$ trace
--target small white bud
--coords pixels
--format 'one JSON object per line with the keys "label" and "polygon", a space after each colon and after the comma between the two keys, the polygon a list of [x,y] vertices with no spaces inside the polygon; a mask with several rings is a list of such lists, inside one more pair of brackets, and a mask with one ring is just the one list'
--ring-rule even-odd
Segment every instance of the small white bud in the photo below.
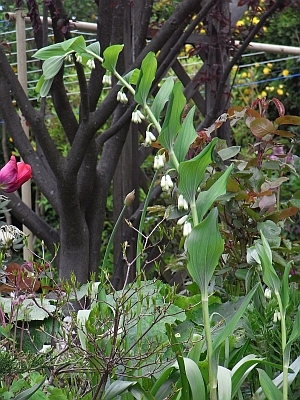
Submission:
{"label": "small white bud", "polygon": [[76,60],[78,63],[82,63],[82,57],[80,55],[76,55]]}
{"label": "small white bud", "polygon": [[152,132],[148,131],[146,131],[146,135],[144,145],[145,147],[149,147],[152,143],[152,142],[156,141],[156,137],[155,136]]}
{"label": "small white bud", "polygon": [[112,82],[111,80],[111,76],[105,74],[103,77],[102,82],[103,84],[111,86]]}
{"label": "small white bud", "polygon": [[274,313],[273,320],[274,323],[278,323],[276,322],[281,320],[281,316],[280,312],[276,310]]}
{"label": "small white bud", "polygon": [[154,157],[154,169],[158,169],[163,168],[166,160],[165,158],[165,154],[159,155],[161,154],[159,154]]}
{"label": "small white bud", "polygon": [[192,230],[192,226],[190,222],[185,222],[183,226],[183,236],[186,237],[190,234]]}
{"label": "small white bud", "polygon": [[182,193],[180,196],[179,194],[178,201],[178,210],[182,210],[182,209],[187,211],[188,209],[188,204],[186,200],[184,199]]}
{"label": "small white bud", "polygon": [[166,177],[166,183],[168,187],[168,189],[174,188],[173,187],[174,185],[172,180],[170,176],[170,175],[167,174]]}
{"label": "small white bud", "polygon": [[171,178],[168,174],[163,176],[162,177],[161,182],[161,186],[163,191],[167,191],[172,188],[173,188],[173,183]]}
{"label": "small white bud", "polygon": [[123,91],[121,94],[121,98],[120,102],[124,104],[126,104],[128,101],[128,99],[125,93]]}
{"label": "small white bud", "polygon": [[188,215],[184,215],[186,216],[181,217],[177,222],[178,225],[182,225],[187,221],[188,217]]}
{"label": "small white bud", "polygon": [[264,295],[266,299],[271,299],[272,295],[272,291],[268,288],[266,288],[264,292]]}
{"label": "small white bud", "polygon": [[87,62],[87,64],[86,64],[88,68],[93,69],[95,69],[95,63],[93,59],[89,59]]}
{"label": "small white bud", "polygon": [[118,91],[117,96],[117,101],[120,102],[121,102],[121,98],[122,92],[120,91]]}
{"label": "small white bud", "polygon": [[166,184],[166,179],[165,175],[163,175],[161,181],[161,186],[163,191],[167,191],[168,190]]}

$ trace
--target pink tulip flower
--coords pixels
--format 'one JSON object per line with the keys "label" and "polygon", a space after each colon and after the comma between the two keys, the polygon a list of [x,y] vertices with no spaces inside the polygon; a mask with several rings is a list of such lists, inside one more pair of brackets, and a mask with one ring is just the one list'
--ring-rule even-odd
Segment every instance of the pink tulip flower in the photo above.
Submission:
{"label": "pink tulip flower", "polygon": [[10,160],[0,171],[0,188],[5,192],[10,193],[15,191],[20,188],[21,185],[27,181],[32,177],[32,171],[31,166],[23,162],[16,162],[15,156],[11,156]]}

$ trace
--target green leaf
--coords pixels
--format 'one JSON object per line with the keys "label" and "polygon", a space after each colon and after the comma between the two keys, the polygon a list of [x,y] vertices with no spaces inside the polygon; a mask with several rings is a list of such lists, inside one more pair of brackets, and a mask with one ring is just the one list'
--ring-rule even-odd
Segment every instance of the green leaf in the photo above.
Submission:
{"label": "green leaf", "polygon": [[281,391],[277,388],[268,375],[264,370],[258,368],[259,378],[262,389],[268,400],[282,400],[282,395]]}
{"label": "green leaf", "polygon": [[259,283],[258,282],[251,290],[244,299],[243,303],[240,306],[236,311],[236,312],[231,320],[227,323],[226,324],[224,328],[213,341],[213,352],[217,352],[218,348],[233,331],[235,327],[245,311],[249,304],[258,287]]}
{"label": "green leaf", "polygon": [[294,322],[293,325],[293,329],[291,334],[290,335],[287,345],[291,345],[294,341],[298,339],[300,335],[300,306],[297,311],[296,317]]}
{"label": "green leaf", "polygon": [[162,85],[154,99],[151,109],[152,112],[154,116],[157,120],[159,120],[160,114],[169,98],[174,86],[174,80],[172,77],[168,77],[164,83]]}
{"label": "green leaf", "polygon": [[129,387],[128,391],[133,395],[135,399],[140,400],[156,400],[152,395],[150,392],[146,391],[141,387],[139,383],[136,383],[136,384]]}
{"label": "green leaf", "polygon": [[[133,70],[128,72],[127,74],[123,76],[123,79],[128,83],[134,85],[136,85],[139,77],[140,70],[136,68],[136,69]],[[119,85],[123,85],[119,80],[118,83]]]}
{"label": "green leaf", "polygon": [[20,393],[15,397],[14,396],[14,400],[26,400],[30,399],[33,394],[43,385],[46,379],[46,377],[44,377],[41,381],[32,387]]}
{"label": "green leaf", "polygon": [[150,91],[153,81],[155,77],[157,66],[157,61],[154,52],[149,52],[143,60],[141,66],[141,68],[134,98],[137,103],[141,105],[146,105],[147,97]]}
{"label": "green leaf", "polygon": [[218,139],[214,138],[211,143],[204,148],[197,156],[190,160],[186,161],[180,163],[179,168],[179,181],[178,188],[180,192],[183,196],[188,202],[193,202],[197,191],[204,177],[205,172],[207,167],[212,161],[212,152],[215,146]]}
{"label": "green leaf", "polygon": [[64,56],[66,55],[66,51],[63,49],[62,44],[63,43],[57,43],[40,49],[35,53],[33,55],[34,58],[37,58],[41,60],[46,60],[54,56]]}
{"label": "green leaf", "polygon": [[43,71],[43,74],[46,80],[53,78],[59,71],[61,68],[64,62],[64,57],[60,56],[55,56],[48,59],[44,62],[42,67]]}
{"label": "green leaf", "polygon": [[112,45],[105,49],[103,54],[104,58],[104,60],[102,64],[103,68],[107,69],[108,71],[113,72],[116,70],[116,66],[120,52],[123,50],[124,45]]}
{"label": "green leaf", "polygon": [[83,36],[80,36],[66,40],[63,42],[61,42],[61,45],[63,49],[67,52],[71,50],[76,51],[74,52],[80,53],[86,50],[86,45]]}
{"label": "green leaf", "polygon": [[198,285],[202,293],[206,292],[210,281],[224,249],[224,241],[220,234],[218,226],[218,212],[216,208],[213,208],[206,219],[192,229],[191,233],[187,239],[188,262],[187,267],[190,274],[193,279]]}
{"label": "green leaf", "polygon": [[279,293],[280,287],[280,280],[272,264],[272,253],[269,245],[262,232],[261,231],[262,245],[259,243],[255,243],[255,248],[260,258],[263,272],[263,280],[268,287],[276,293]]}
{"label": "green leaf", "polygon": [[[25,299],[20,308],[18,312],[17,318],[18,322],[20,320],[32,321],[33,320],[43,320],[49,317],[49,314],[46,312],[54,312],[56,309],[56,305],[51,304],[49,300],[44,298],[42,302],[39,298],[35,299],[37,305],[30,299]],[[6,298],[0,297],[0,305],[3,304],[3,311],[8,314],[12,313],[11,312],[11,304],[12,298]]]}
{"label": "green leaf", "polygon": [[39,93],[42,98],[47,96],[51,88],[54,77],[50,79],[44,80],[43,84],[41,86],[40,91]]}
{"label": "green leaf", "polygon": [[107,389],[104,396],[103,400],[111,400],[115,398],[117,396],[128,391],[129,388],[137,383],[137,381],[131,381],[133,382],[127,381],[123,381],[117,380],[113,382],[112,383]]}
{"label": "green leaf", "polygon": [[262,358],[258,358],[256,355],[250,354],[241,359],[234,367],[232,370],[232,396],[233,398],[241,387],[248,375],[255,367],[258,363],[264,361],[264,359]]}
{"label": "green leaf", "polygon": [[217,378],[218,382],[218,400],[231,400],[231,371],[226,368],[219,365],[218,368]]}
{"label": "green leaf", "polygon": [[230,174],[235,164],[231,164],[218,180],[206,191],[200,192],[196,201],[197,215],[200,222],[203,217],[209,209],[215,200],[220,196],[226,193],[226,185]]}
{"label": "green leaf", "polygon": [[206,400],[206,391],[203,378],[200,370],[198,366],[194,361],[189,358],[184,357],[186,358],[182,359],[184,360],[185,369],[187,378],[190,386],[192,396],[191,399],[196,400]]}
{"label": "green leaf", "polygon": [[289,304],[289,279],[290,267],[290,263],[288,263],[285,267],[281,283],[281,288],[280,297],[282,302],[282,306],[284,310],[286,310]]}
{"label": "green leaf", "polygon": [[[160,398],[162,391],[161,389],[165,382],[167,382],[177,369],[173,366],[169,367],[167,367],[161,374],[158,378],[151,390],[151,394],[157,398]],[[166,396],[170,393],[165,393],[166,386],[164,389],[164,397],[162,398],[168,397]],[[179,373],[177,378],[178,380],[179,375]],[[160,393],[159,395],[157,394]]]}
{"label": "green leaf", "polygon": [[218,151],[218,153],[222,159],[224,161],[229,159],[237,155],[240,151],[240,146],[230,146],[232,147],[225,148]]}
{"label": "green leaf", "polygon": [[86,47],[86,50],[88,50],[92,52],[98,56],[100,56],[100,50],[101,50],[99,41],[95,41],[97,42],[92,43]]}
{"label": "green leaf", "polygon": [[177,134],[181,127],[182,122],[181,122],[183,110],[186,103],[186,99],[183,93],[182,83],[179,81],[175,83],[172,91],[168,105],[165,119],[162,128],[162,130],[158,138],[159,143],[167,150],[170,152],[172,150],[174,141]]}
{"label": "green leaf", "polygon": [[184,160],[191,144],[193,143],[197,136],[193,123],[193,121],[195,110],[195,105],[189,112],[184,120],[182,127],[179,132],[175,142],[174,148],[174,152],[179,163]]}

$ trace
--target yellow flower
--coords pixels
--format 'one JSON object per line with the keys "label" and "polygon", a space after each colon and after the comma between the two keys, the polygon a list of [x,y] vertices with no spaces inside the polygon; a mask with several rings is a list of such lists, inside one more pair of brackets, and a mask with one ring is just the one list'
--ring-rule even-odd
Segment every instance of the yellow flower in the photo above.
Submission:
{"label": "yellow flower", "polygon": [[201,34],[206,34],[205,28],[204,30],[203,27],[200,31]]}
{"label": "yellow flower", "polygon": [[266,91],[262,91],[261,93],[262,97],[266,97],[267,95]]}
{"label": "yellow flower", "polygon": [[232,69],[235,70],[239,69],[238,68],[237,64],[236,66],[235,64]]}
{"label": "yellow flower", "polygon": [[269,89],[271,92],[274,91],[274,86],[271,86]]}
{"label": "yellow flower", "polygon": [[10,141],[12,144],[13,140],[11,136],[9,139],[9,143]]}
{"label": "yellow flower", "polygon": [[246,78],[247,77],[247,73],[245,72],[243,72],[241,76],[243,77],[241,78]]}
{"label": "yellow flower", "polygon": [[282,89],[283,87],[282,83],[281,85],[280,83],[279,88]]}
{"label": "yellow flower", "polygon": [[244,89],[243,93],[244,91],[244,94],[248,95],[250,92],[251,91],[247,88],[245,89]]}
{"label": "yellow flower", "polygon": [[264,68],[263,69],[263,73],[266,75],[270,73],[270,68],[266,67]]}
{"label": "yellow flower", "polygon": [[264,26],[263,29],[264,33],[265,32],[267,31],[267,27]]}
{"label": "yellow flower", "polygon": [[254,64],[256,68],[257,68],[261,65],[257,62]]}
{"label": "yellow flower", "polygon": [[267,66],[270,68],[272,68],[272,63],[267,63]]}
{"label": "yellow flower", "polygon": [[277,89],[277,94],[279,95],[283,95],[284,93],[282,89]]}
{"label": "yellow flower", "polygon": [[239,27],[245,25],[245,22],[243,20],[239,20],[238,22],[237,20],[236,26]]}
{"label": "yellow flower", "polygon": [[252,21],[254,25],[255,23],[255,25],[260,21],[259,18],[255,17],[254,17]]}
{"label": "yellow flower", "polygon": [[282,71],[282,75],[285,77],[289,75],[289,71],[286,69]]}

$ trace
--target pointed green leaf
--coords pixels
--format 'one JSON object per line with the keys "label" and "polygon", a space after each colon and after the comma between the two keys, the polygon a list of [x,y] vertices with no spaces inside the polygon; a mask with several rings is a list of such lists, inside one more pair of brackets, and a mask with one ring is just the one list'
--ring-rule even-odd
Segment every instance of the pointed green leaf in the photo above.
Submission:
{"label": "pointed green leaf", "polygon": [[231,400],[231,371],[228,369],[219,365],[218,368],[217,378],[218,382],[218,400]]}
{"label": "pointed green leaf", "polygon": [[268,400],[282,400],[282,395],[281,391],[277,388],[268,375],[265,371],[261,369],[257,369],[259,374],[259,378],[261,386],[265,395]]}
{"label": "pointed green leaf", "polygon": [[211,143],[204,148],[197,156],[190,160],[186,161],[180,163],[179,168],[179,181],[178,188],[180,192],[183,196],[188,202],[193,202],[198,188],[203,180],[205,172],[207,167],[212,161],[212,152],[215,146],[218,139],[214,138]]}
{"label": "pointed green leaf", "polygon": [[220,234],[218,226],[218,212],[216,208],[213,208],[206,219],[192,229],[191,233],[188,237],[187,242],[188,262],[187,267],[190,274],[199,287],[202,293],[206,292],[210,281],[213,275],[215,269],[218,264],[221,255],[224,249],[224,242]]}
{"label": "pointed green leaf", "polygon": [[263,272],[263,280],[268,287],[276,293],[279,293],[280,287],[281,285],[280,280],[272,264],[272,252],[269,245],[262,232],[261,231],[262,245],[259,243],[255,243],[255,248],[260,258]]}
{"label": "pointed green leaf", "polygon": [[174,389],[174,385],[177,383],[180,378],[180,374],[177,368],[173,367],[173,369],[177,372],[172,373],[167,379],[160,382],[160,386],[156,394],[152,393],[152,388],[150,392],[154,395],[156,400],[164,400],[169,397],[172,392],[173,394]]}
{"label": "pointed green leaf", "polygon": [[26,400],[30,399],[33,395],[44,383],[46,379],[46,377],[40,381],[40,382],[28,389],[20,393],[15,397],[14,396],[14,400]]}
{"label": "pointed green leaf", "polygon": [[240,146],[233,146],[229,147],[219,150],[218,153],[222,159],[224,161],[229,159],[237,155],[240,151]]}
{"label": "pointed green leaf", "polygon": [[136,381],[131,381],[133,382],[127,381],[123,381],[117,380],[113,382],[112,383],[107,389],[104,396],[103,400],[112,400],[117,396],[128,391],[129,388],[137,383]]}
{"label": "pointed green leaf", "polygon": [[129,387],[128,391],[133,395],[135,399],[140,400],[156,400],[152,395],[151,393],[145,390],[141,387],[139,383],[136,383],[136,384]]}
{"label": "pointed green leaf", "polygon": [[[123,76],[123,79],[128,83],[134,85],[136,85],[139,77],[140,71],[140,70],[136,68],[136,69],[133,70],[128,72],[127,74]],[[119,81],[118,80],[118,84],[123,86],[123,84]]]}
{"label": "pointed green leaf", "polygon": [[116,70],[116,66],[120,52],[123,50],[124,45],[112,45],[105,49],[103,54],[104,58],[102,65],[104,68],[111,72],[113,72]]}
{"label": "pointed green leaf", "polygon": [[264,361],[264,359],[262,358],[258,358],[256,355],[250,354],[241,359],[233,368],[232,371],[232,394],[233,398],[235,396],[249,374],[255,367],[258,363]]}
{"label": "pointed green leaf", "polygon": [[217,352],[218,348],[233,331],[235,327],[245,311],[249,304],[259,285],[259,283],[258,282],[251,290],[244,299],[243,302],[238,309],[231,320],[227,323],[225,322],[224,328],[223,329],[214,340],[213,343],[213,352]]}
{"label": "pointed green leaf", "polygon": [[181,82],[177,81],[175,84],[172,91],[168,105],[165,119],[162,128],[162,130],[158,138],[159,143],[166,149],[170,152],[173,146],[175,138],[181,127],[182,121],[182,115],[184,107],[186,103],[185,97],[183,93],[183,88]]}
{"label": "pointed green leaf", "polygon": [[72,50],[78,53],[84,52],[86,50],[86,46],[85,41],[82,35],[80,36],[66,40],[67,41],[62,42],[62,48],[66,51]]}
{"label": "pointed green leaf", "polygon": [[174,152],[176,156],[179,163],[184,161],[190,146],[195,140],[197,136],[194,126],[193,121],[195,110],[195,105],[188,113],[179,132],[175,142],[174,148]]}
{"label": "pointed green leaf", "polygon": [[151,109],[152,112],[154,116],[157,120],[159,120],[160,114],[169,98],[174,86],[174,80],[172,77],[168,77],[161,87],[154,99]]}
{"label": "pointed green leaf", "polygon": [[61,68],[64,62],[64,57],[60,56],[54,56],[44,61],[42,68],[43,70],[43,76],[44,74],[46,80],[53,78],[59,71]]}
{"label": "pointed green leaf", "polygon": [[158,397],[157,394],[160,389],[164,383],[165,382],[173,375],[176,370],[177,369],[173,366],[169,367],[167,367],[160,375],[154,385],[151,390],[151,394],[156,397]]}
{"label": "pointed green leaf", "polygon": [[226,193],[226,187],[227,181],[232,170],[235,164],[231,164],[218,180],[206,191],[200,192],[196,201],[197,215],[200,222],[203,217],[212,205],[215,200],[220,196]]}
{"label": "pointed green leaf", "polygon": [[66,55],[66,51],[63,49],[62,44],[63,43],[57,43],[40,49],[35,53],[33,55],[34,58],[37,58],[41,60],[46,60],[51,57],[56,56],[64,56]]}
{"label": "pointed green leaf", "polygon": [[300,335],[300,306],[297,311],[296,317],[294,322],[293,325],[293,329],[291,334],[290,335],[287,345],[291,345],[294,341],[298,339]]}
{"label": "pointed green leaf", "polygon": [[97,42],[92,43],[86,47],[86,51],[87,50],[91,51],[98,56],[100,56],[100,50],[101,50],[99,41],[95,41]]}
{"label": "pointed green leaf", "polygon": [[52,83],[54,78],[49,79],[45,80],[41,86],[39,93],[42,98],[47,96],[51,88]]}
{"label": "pointed green leaf", "polygon": [[185,357],[184,360],[185,369],[187,378],[190,386],[192,397],[193,400],[206,400],[206,392],[203,378],[200,370],[198,366],[194,361],[189,358]]}
{"label": "pointed green leaf", "polygon": [[146,104],[148,94],[149,94],[153,81],[155,77],[157,66],[157,61],[154,52],[149,52],[146,56],[142,62],[139,77],[136,88],[136,91],[134,97],[135,101],[139,104],[142,105]]}

